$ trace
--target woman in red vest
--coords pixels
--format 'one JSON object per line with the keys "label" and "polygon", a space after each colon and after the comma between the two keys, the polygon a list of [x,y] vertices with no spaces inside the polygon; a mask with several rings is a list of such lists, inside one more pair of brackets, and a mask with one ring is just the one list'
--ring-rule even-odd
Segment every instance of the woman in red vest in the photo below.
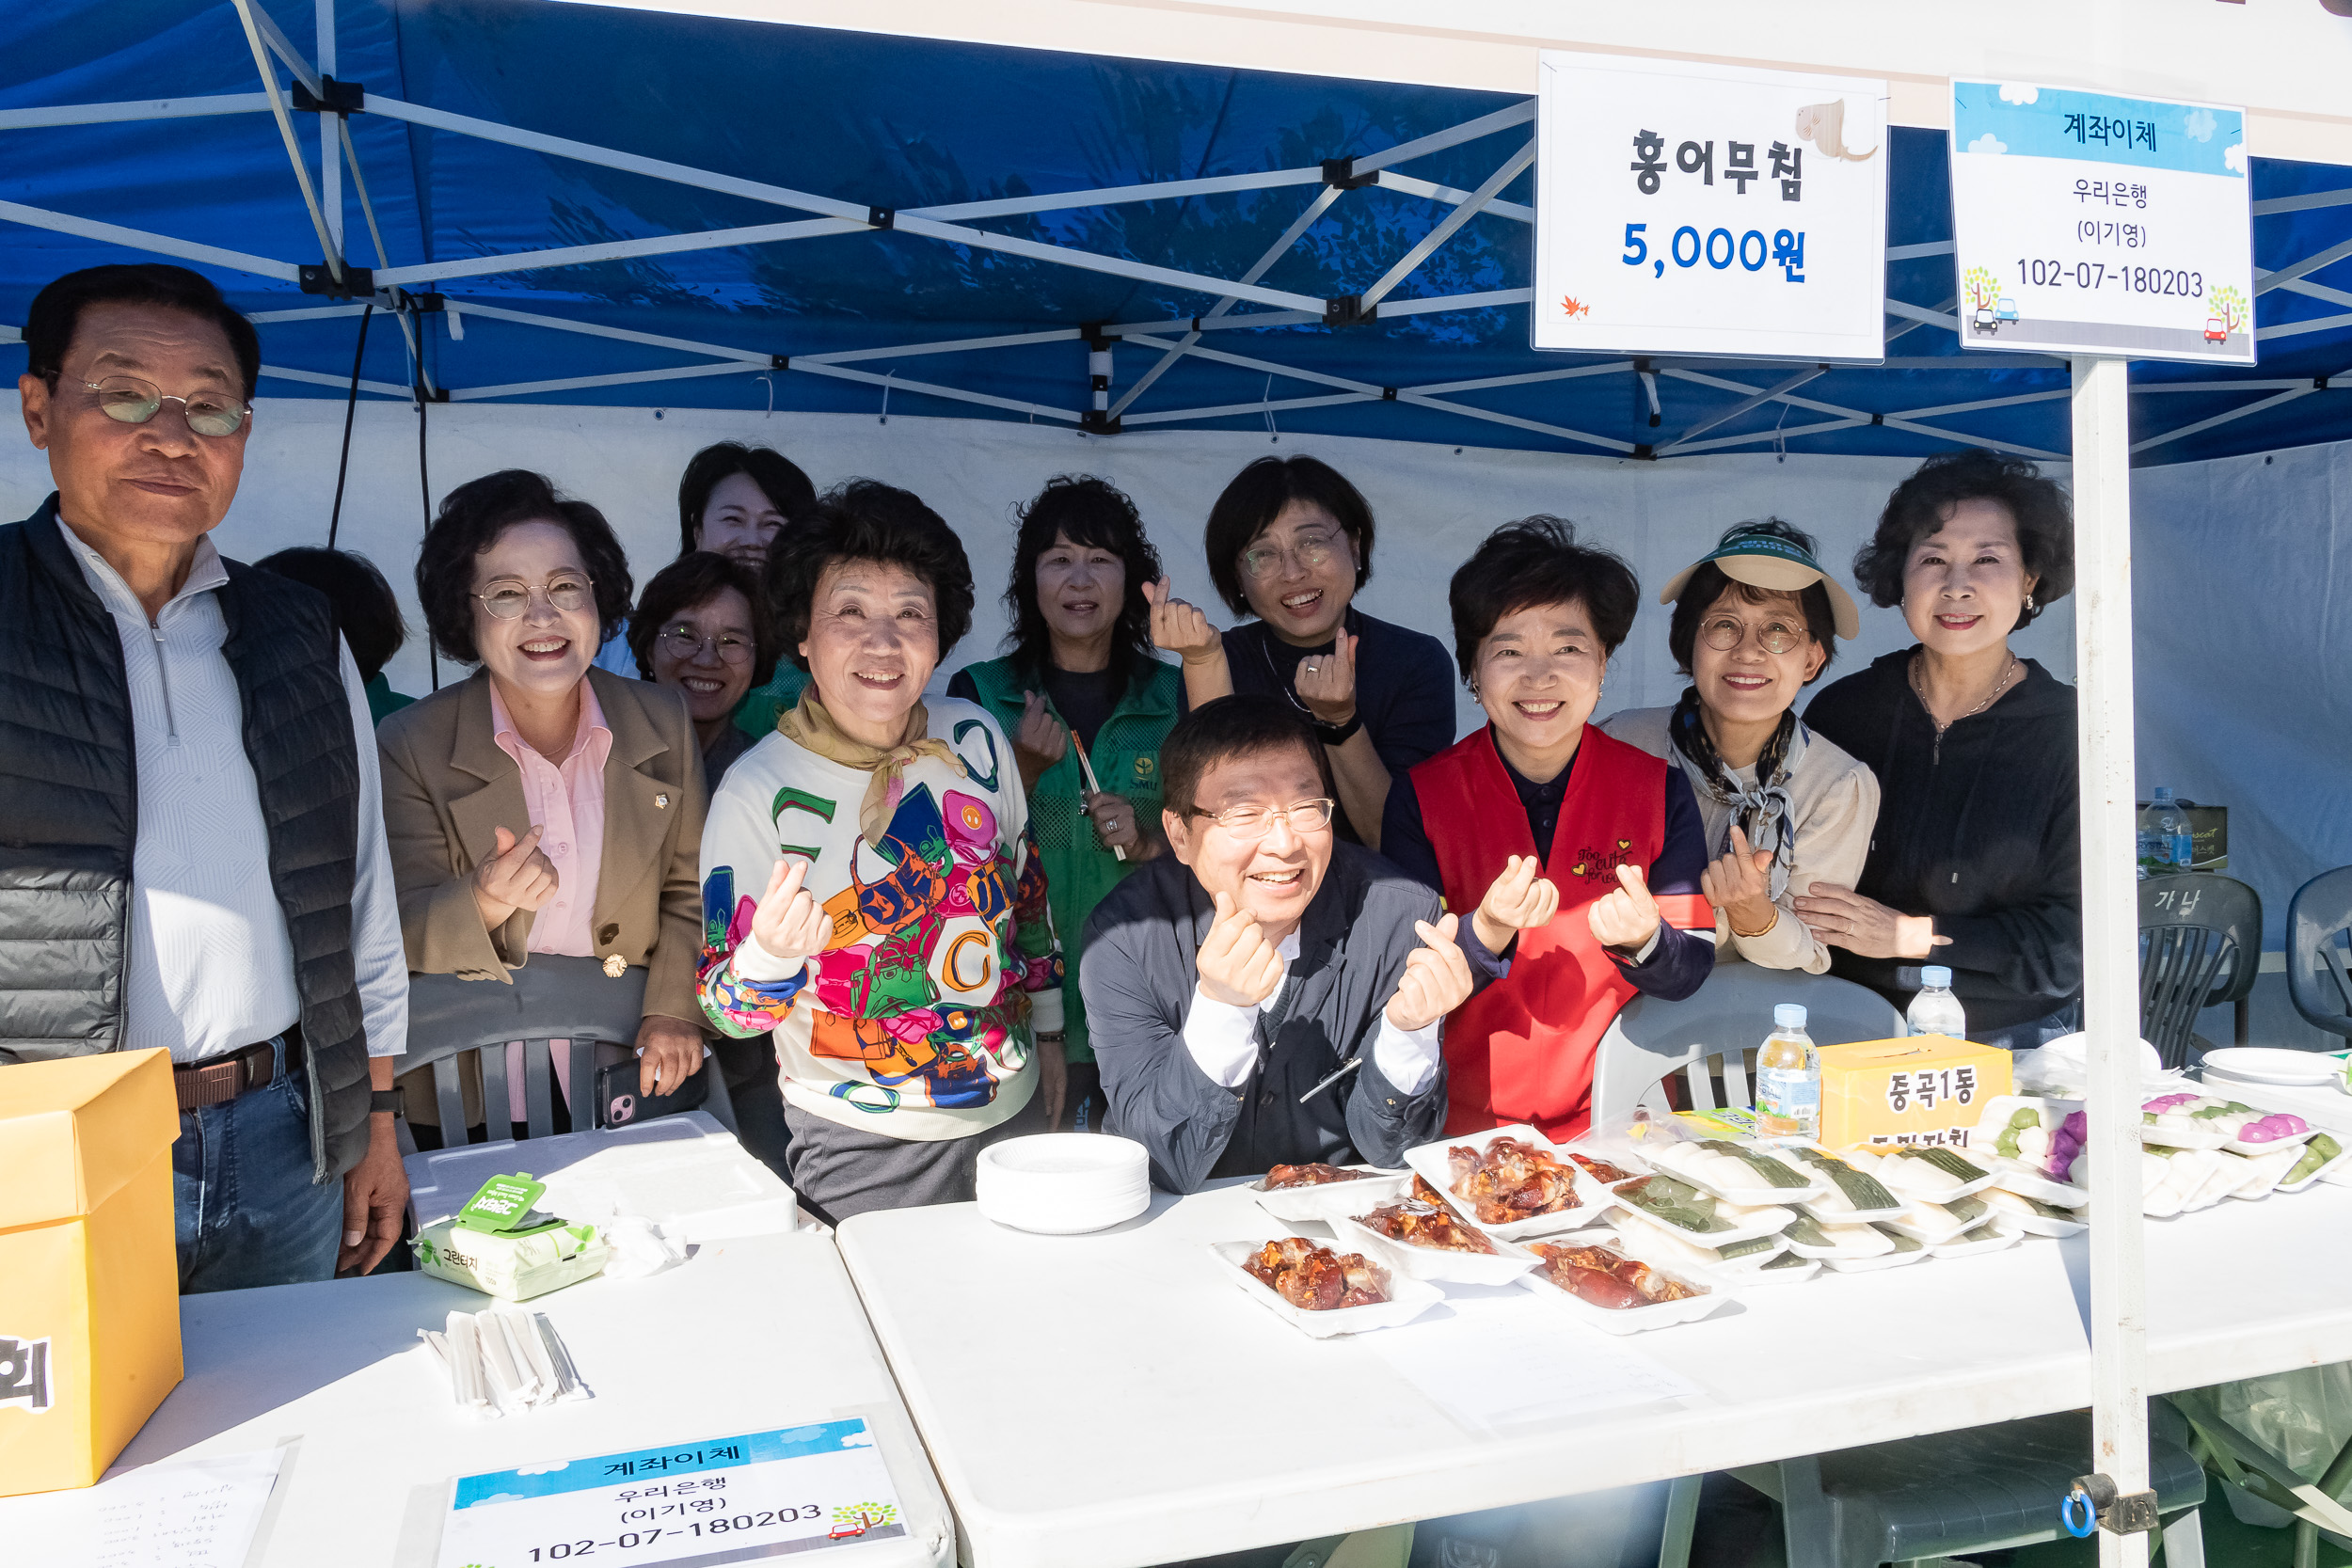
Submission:
{"label": "woman in red vest", "polygon": [[1630,629],[1640,598],[1635,574],[1616,554],[1577,542],[1571,524],[1538,515],[1496,530],[1454,576],[1450,590],[1458,667],[1490,723],[1414,768],[1388,799],[1381,850],[1399,866],[1442,892],[1451,910],[1474,909],[1473,930],[1488,952],[1510,961],[1507,974],[1449,1015],[1443,1041],[1449,1079],[1448,1135],[1523,1121],[1560,1140],[1588,1125],[1595,1049],[1615,1013],[1637,990],[1675,1001],[1694,992],[1713,965],[1712,914],[1700,888],[1708,858],[1700,812],[1682,771],[1589,725],[1611,658]]}

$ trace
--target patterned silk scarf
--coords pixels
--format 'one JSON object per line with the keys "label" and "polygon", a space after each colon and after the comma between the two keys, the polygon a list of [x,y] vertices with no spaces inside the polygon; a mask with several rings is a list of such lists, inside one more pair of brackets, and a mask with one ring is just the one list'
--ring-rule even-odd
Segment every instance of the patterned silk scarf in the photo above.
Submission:
{"label": "patterned silk scarf", "polygon": [[898,745],[887,750],[872,747],[845,735],[818,700],[816,686],[804,688],[796,706],[779,715],[777,729],[786,738],[826,759],[872,775],[858,811],[861,833],[867,844],[879,851],[903,791],[902,769],[926,755],[945,761],[961,776],[969,776],[963,763],[946,741],[929,736],[927,707],[918,700],[908,714]]}
{"label": "patterned silk scarf", "polygon": [[1720,857],[1731,851],[1730,830],[1736,824],[1746,835],[1751,850],[1770,851],[1772,856],[1768,895],[1777,903],[1785,894],[1792,867],[1796,830],[1788,783],[1800,765],[1809,743],[1809,729],[1791,715],[1783,719],[1789,727],[1786,747],[1767,778],[1764,765],[1771,760],[1772,746],[1759,760],[1756,785],[1743,785],[1736,774],[1717,758],[1707,742],[1692,694],[1688,693],[1670,720],[1670,740],[1676,759],[1697,791],[1732,809],[1713,855]]}

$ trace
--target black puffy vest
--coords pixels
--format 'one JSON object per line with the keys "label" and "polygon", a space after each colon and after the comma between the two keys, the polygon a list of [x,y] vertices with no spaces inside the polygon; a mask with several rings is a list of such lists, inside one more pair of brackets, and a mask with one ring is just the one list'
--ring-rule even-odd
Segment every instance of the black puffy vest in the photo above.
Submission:
{"label": "black puffy vest", "polygon": [[[53,495],[29,520],[0,528],[0,1064],[98,1053],[121,1048],[133,856],[137,830],[136,749],[118,625],[67,552]],[[308,1064],[314,1180],[325,1182],[350,1169],[366,1150],[370,1075],[351,942],[359,790],[358,763],[331,609],[313,589],[229,562],[229,581],[217,594],[228,629],[223,650],[241,695],[245,748],[258,783],[273,884],[289,929]]]}

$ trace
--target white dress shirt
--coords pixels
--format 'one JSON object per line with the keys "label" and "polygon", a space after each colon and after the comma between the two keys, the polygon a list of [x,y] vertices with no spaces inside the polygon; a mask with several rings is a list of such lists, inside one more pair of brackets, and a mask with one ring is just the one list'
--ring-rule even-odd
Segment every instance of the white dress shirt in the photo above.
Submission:
{"label": "white dress shirt", "polygon": [[[1285,961],[1281,977],[1263,1004],[1237,1007],[1208,997],[1198,985],[1182,1032],[1185,1047],[1204,1074],[1223,1088],[1238,1088],[1247,1081],[1257,1061],[1256,1027],[1261,1011],[1277,1004],[1292,981],[1292,968],[1302,951],[1298,932],[1295,928],[1278,942],[1277,953]],[[1395,1088],[1407,1096],[1419,1094],[1435,1075],[1440,1051],[1440,1020],[1409,1033],[1391,1022],[1384,1009],[1372,1049],[1374,1063]]]}
{"label": "white dress shirt", "polygon": [[[216,594],[229,577],[210,538],[199,538],[186,580],[151,624],[138,599],[104,559],[60,521],[64,542],[118,626],[125,659],[137,765],[137,832],[133,863],[122,1049],[167,1048],[175,1063],[192,1063],[271,1037],[299,1021],[291,938],[273,884],[258,784],[244,745],[242,700],[223,648],[228,629]],[[346,647],[339,657],[359,768],[358,844],[352,905],[352,947],[370,1056],[395,1055],[405,1051],[407,974],[383,820],[378,754],[363,684]]]}

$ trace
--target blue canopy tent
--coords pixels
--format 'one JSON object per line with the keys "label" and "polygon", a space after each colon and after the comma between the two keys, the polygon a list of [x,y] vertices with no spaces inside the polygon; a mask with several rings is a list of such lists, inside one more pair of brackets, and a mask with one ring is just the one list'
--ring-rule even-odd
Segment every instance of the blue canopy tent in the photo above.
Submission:
{"label": "blue canopy tent", "polygon": [[[375,0],[341,6],[324,74],[312,67],[310,7],[258,0],[70,2],[0,17],[1,220],[0,323],[19,323],[33,290],[72,267],[159,253],[204,267],[262,324],[271,394],[328,397],[347,389],[366,291],[398,325],[374,323],[358,373],[362,395],[834,411],[901,410],[1110,427],[1248,427],[1647,458],[1766,449],[1895,457],[1978,443],[2045,457],[2068,451],[2065,361],[1959,348],[1944,135],[1898,128],[1890,153],[1888,359],[1880,367],[1827,367],[1536,354],[1527,346],[1532,101],[1504,95],[1067,55],[514,0]],[[2166,463],[2352,437],[2352,398],[2310,398],[2352,367],[2352,171],[2255,158],[2258,367],[2134,366],[2135,460]],[[338,284],[327,252],[362,270]],[[348,156],[322,159],[324,131]]]}
{"label": "blue canopy tent", "polygon": [[[0,11],[0,371],[33,292],[56,274],[102,261],[167,257],[205,268],[261,325],[270,394],[458,402],[926,413],[1103,431],[1250,428],[1671,463],[1740,451],[1902,458],[1971,444],[2074,462],[2087,994],[2097,1211],[2136,1213],[2137,1094],[2129,469],[2352,439],[2351,398],[2352,341],[2352,168],[2253,159],[2256,366],[2246,370],[1963,352],[1953,274],[1946,136],[1914,129],[1890,133],[1886,361],[1867,367],[1536,354],[1527,347],[1534,103],[1525,96],[981,46],[514,0],[56,0]],[[2090,1235],[2097,1460],[2127,1494],[2147,1484],[2138,1227],[2107,1222]],[[2144,1537],[2105,1538],[2105,1560],[2145,1561]]]}

